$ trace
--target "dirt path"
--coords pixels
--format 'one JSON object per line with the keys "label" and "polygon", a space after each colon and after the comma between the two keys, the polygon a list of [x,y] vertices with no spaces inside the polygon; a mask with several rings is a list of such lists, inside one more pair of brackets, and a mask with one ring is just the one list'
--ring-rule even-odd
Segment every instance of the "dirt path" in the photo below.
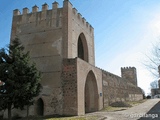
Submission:
{"label": "dirt path", "polygon": [[87,116],[94,115],[101,116],[103,117],[99,119],[102,120],[139,120],[137,119],[142,120],[160,120],[160,99],[150,99],[152,100],[147,100],[147,101],[143,103],[133,107],[126,110],[113,112],[99,112],[91,113],[87,114]]}

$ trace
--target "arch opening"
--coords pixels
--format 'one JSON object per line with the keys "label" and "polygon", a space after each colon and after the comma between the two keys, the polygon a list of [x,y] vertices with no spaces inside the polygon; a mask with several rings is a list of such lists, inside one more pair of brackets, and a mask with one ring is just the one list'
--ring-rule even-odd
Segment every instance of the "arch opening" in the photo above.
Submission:
{"label": "arch opening", "polygon": [[86,39],[83,33],[82,33],[79,35],[78,42],[77,55],[78,57],[87,62],[88,62],[88,48],[87,44]]}
{"label": "arch opening", "polygon": [[36,115],[41,116],[45,115],[44,114],[44,103],[42,99],[40,98],[39,98],[36,103]]}
{"label": "arch opening", "polygon": [[91,71],[90,71],[87,76],[85,86],[85,97],[84,95],[85,99],[85,113],[93,112],[98,111],[98,90],[95,76],[93,72]]}

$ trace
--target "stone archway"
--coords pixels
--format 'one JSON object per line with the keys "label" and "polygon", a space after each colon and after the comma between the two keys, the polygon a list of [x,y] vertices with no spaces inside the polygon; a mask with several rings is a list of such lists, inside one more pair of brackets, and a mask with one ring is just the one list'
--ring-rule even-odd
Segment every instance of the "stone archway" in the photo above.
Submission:
{"label": "stone archway", "polygon": [[78,42],[77,48],[78,46],[77,51],[77,56],[83,60],[86,60],[84,61],[88,62],[88,48],[86,39],[83,33],[82,33],[79,35]]}
{"label": "stone archway", "polygon": [[94,73],[91,71],[90,71],[87,76],[85,86],[85,97],[84,95],[85,99],[85,113],[98,111],[98,91],[96,79]]}
{"label": "stone archway", "polygon": [[35,107],[36,115],[41,116],[45,115],[44,114],[44,103],[42,99],[40,98],[39,98],[36,103]]}

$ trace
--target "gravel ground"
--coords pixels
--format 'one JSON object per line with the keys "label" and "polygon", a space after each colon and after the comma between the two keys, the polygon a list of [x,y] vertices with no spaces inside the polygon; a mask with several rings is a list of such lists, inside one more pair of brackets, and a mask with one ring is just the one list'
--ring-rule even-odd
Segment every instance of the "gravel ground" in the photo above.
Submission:
{"label": "gravel ground", "polygon": [[101,120],[160,120],[160,99],[150,99],[143,103],[136,106],[130,108],[126,110],[113,112],[97,112],[86,114],[86,116],[93,116],[91,115],[103,116],[98,119]]}

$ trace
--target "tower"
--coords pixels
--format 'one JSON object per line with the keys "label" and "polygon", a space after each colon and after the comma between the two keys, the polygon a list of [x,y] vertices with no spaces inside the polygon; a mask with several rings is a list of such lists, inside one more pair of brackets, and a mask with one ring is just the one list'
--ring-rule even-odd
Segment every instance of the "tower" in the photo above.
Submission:
{"label": "tower", "polygon": [[122,78],[124,78],[128,80],[130,80],[128,81],[135,85],[137,86],[137,77],[136,68],[134,67],[123,67],[125,68],[121,68],[121,74]]}
{"label": "tower", "polygon": [[[93,27],[89,24],[81,14],[77,12],[77,11],[68,0],[63,0],[63,7],[59,8],[57,2],[52,3],[52,9],[48,9],[49,7],[46,3],[42,5],[42,10],[40,11],[36,5],[32,7],[32,11],[30,13],[28,8],[23,9],[22,13],[17,9],[13,11],[13,16],[11,36],[11,41],[16,37],[18,37],[24,46],[26,51],[30,51],[30,55],[32,60],[36,63],[37,67],[42,73],[42,78],[41,83],[43,87],[42,93],[36,98],[35,103],[30,109],[30,115],[36,115],[41,116],[58,114],[59,115],[83,115],[88,112],[92,112],[100,110],[103,108],[103,102],[108,100],[109,96],[104,97],[104,91],[103,81],[106,80],[107,86],[109,92],[113,90],[114,93],[116,93],[114,97],[109,97],[112,99],[116,98],[120,98],[118,94],[124,95],[126,92],[125,98],[129,96],[129,92],[133,95],[132,90],[128,91],[127,87],[128,88],[133,85],[128,83],[123,78],[127,79],[133,84],[137,85],[136,68],[122,68],[122,80],[120,77],[107,72],[105,73],[100,69],[95,66],[94,43],[94,31]],[[114,89],[118,90],[123,89],[118,93]],[[135,87],[135,90],[139,91],[138,87]],[[115,84],[117,80],[119,84]]]}
{"label": "tower", "polygon": [[[28,8],[23,9],[22,13],[17,9],[13,11],[13,17],[11,35],[11,41],[16,37],[18,37],[24,46],[26,51],[30,51],[30,55],[32,60],[36,63],[37,67],[42,73],[42,78],[41,83],[43,87],[43,91],[37,100],[37,106],[34,114],[38,115],[42,115],[63,114],[63,107],[64,103],[63,94],[64,90],[63,89],[63,85],[64,83],[62,79],[63,65],[63,59],[74,59],[78,57],[84,61],[93,65],[95,64],[94,47],[94,31],[93,27],[89,24],[81,14],[77,12],[77,11],[68,0],[63,0],[63,7],[59,9],[57,1],[52,4],[52,9],[48,10],[49,6],[46,3],[42,5],[42,10],[40,11],[36,5],[32,7],[32,11],[30,13]],[[39,111],[38,105],[45,110]]]}

